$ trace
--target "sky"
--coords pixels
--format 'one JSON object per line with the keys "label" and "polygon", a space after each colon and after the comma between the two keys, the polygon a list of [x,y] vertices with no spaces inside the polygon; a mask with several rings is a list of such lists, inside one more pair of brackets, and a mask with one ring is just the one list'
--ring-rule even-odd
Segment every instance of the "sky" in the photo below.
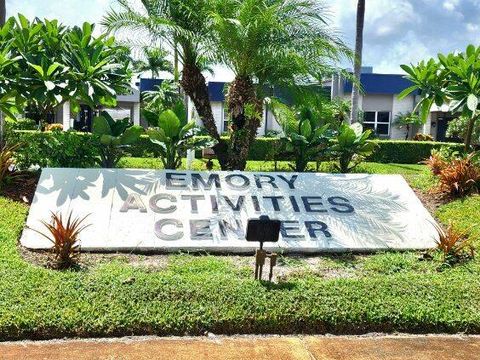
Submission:
{"label": "sky", "polygon": [[[364,66],[373,66],[376,73],[402,73],[399,64],[412,63],[435,56],[439,53],[464,50],[469,43],[480,45],[480,0],[366,0],[366,13],[364,39]],[[81,24],[83,21],[98,22],[116,0],[6,0],[7,16],[20,12],[30,18],[36,17],[56,18],[69,25]],[[356,0],[324,0],[330,7],[330,18],[332,25],[341,35],[346,43],[353,48],[355,35]],[[231,80],[232,74],[226,69],[218,67],[214,80],[223,81]],[[347,67],[352,65],[343,64]]]}

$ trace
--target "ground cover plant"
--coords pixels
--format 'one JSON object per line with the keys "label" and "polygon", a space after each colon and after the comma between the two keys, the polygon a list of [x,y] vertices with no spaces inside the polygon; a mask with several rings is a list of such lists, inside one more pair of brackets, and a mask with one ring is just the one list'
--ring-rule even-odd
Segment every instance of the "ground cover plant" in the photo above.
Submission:
{"label": "ground cover plant", "polygon": [[[203,334],[207,331],[215,333],[362,333],[370,331],[441,332],[458,332],[477,333],[480,329],[480,284],[478,277],[480,261],[475,259],[450,267],[441,267],[443,260],[442,253],[434,252],[432,261],[419,252],[385,253],[370,255],[350,254],[310,258],[282,256],[275,284],[260,283],[253,280],[253,258],[180,254],[165,256],[116,255],[102,256],[88,264],[82,262],[79,270],[58,271],[46,268],[31,259],[38,255],[17,248],[17,243],[28,209],[27,205],[0,197],[0,331],[0,339],[43,338],[70,336],[100,336],[134,334]],[[452,222],[458,231],[466,231],[478,220],[479,196],[472,196],[441,206],[437,214],[445,223]],[[411,184],[428,187],[430,176],[425,165],[360,164],[359,171],[406,174]],[[126,159],[120,164],[127,165],[161,166],[159,159]],[[248,163],[249,168],[264,169],[273,163]],[[478,227],[471,228],[471,236],[479,236]]]}

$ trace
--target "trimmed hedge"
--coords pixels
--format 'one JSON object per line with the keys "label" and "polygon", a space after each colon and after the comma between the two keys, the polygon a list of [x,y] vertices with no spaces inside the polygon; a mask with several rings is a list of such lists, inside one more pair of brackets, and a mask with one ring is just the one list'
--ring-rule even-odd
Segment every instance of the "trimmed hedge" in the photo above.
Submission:
{"label": "trimmed hedge", "polygon": [[[33,131],[16,131],[8,135],[12,142],[21,142],[28,145],[21,153],[22,165],[33,164],[38,164],[42,166],[69,166],[78,165],[76,161],[67,161],[76,154],[81,157],[83,153],[88,155],[85,161],[89,164],[92,152],[98,156],[98,150],[91,134],[87,133],[77,133],[69,132],[69,141],[68,146],[60,143],[53,133]],[[377,151],[367,161],[383,163],[415,164],[424,160],[430,156],[432,150],[447,146],[456,151],[463,151],[463,145],[455,143],[425,142],[397,140],[373,140],[378,146]],[[274,159],[275,151],[278,145],[278,138],[257,138],[250,150],[249,160],[261,161]],[[159,157],[158,146],[150,142],[148,136],[143,135],[138,143],[128,148],[127,153],[134,157]],[[54,153],[56,157],[68,150],[67,159],[49,159]],[[201,158],[201,152],[196,153],[197,158]],[[75,140],[75,135],[82,138]]]}

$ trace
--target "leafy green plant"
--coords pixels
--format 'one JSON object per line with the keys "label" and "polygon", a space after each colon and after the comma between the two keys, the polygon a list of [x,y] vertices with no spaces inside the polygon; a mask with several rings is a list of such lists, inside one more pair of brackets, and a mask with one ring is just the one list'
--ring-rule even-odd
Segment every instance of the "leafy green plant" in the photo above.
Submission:
{"label": "leafy green plant", "polygon": [[428,62],[423,61],[416,65],[402,65],[402,69],[407,73],[407,77],[414,85],[404,90],[398,97],[403,98],[415,91],[420,91],[422,97],[417,106],[420,110],[422,120],[426,120],[433,104],[440,106],[444,104],[449,104],[451,112],[469,118],[465,132],[465,148],[469,152],[472,141],[475,124],[480,116],[480,48],[470,44],[464,52],[445,55],[439,54],[437,60],[431,58]]}
{"label": "leafy green plant", "polygon": [[[131,75],[129,68],[129,59],[125,48],[117,45],[113,38],[106,35],[93,36],[94,25],[85,22],[82,27],[69,28],[56,21],[35,19],[30,21],[20,13],[17,18],[11,17],[0,31],[0,66],[15,60],[14,66],[9,65],[8,77],[11,83],[15,85],[15,102],[17,106],[26,104],[30,110],[30,116],[37,121],[46,121],[55,111],[58,106],[70,101],[73,110],[78,110],[80,102],[95,107],[99,105],[112,106],[116,104],[116,95],[128,92]],[[8,50],[9,60],[2,57]]]}
{"label": "leafy green plant", "polygon": [[273,110],[276,119],[283,128],[284,135],[280,140],[280,150],[275,157],[287,159],[293,158],[294,164],[293,169],[298,172],[304,172],[307,168],[309,162],[318,160],[325,152],[329,144],[333,134],[330,130],[330,124],[323,124],[320,118],[308,107],[304,107],[295,112],[287,106],[278,102],[273,102]]}
{"label": "leafy green plant", "polygon": [[51,213],[51,222],[49,223],[42,221],[42,223],[51,235],[47,235],[39,231],[33,230],[38,233],[50,241],[53,245],[52,250],[55,262],[55,266],[61,269],[65,269],[70,268],[77,263],[78,258],[80,254],[80,242],[79,235],[92,224],[85,225],[84,222],[89,215],[82,218],[77,217],[72,219],[73,212],[70,212],[66,220],[61,214]]}
{"label": "leafy green plant", "polygon": [[376,147],[375,143],[367,141],[372,134],[371,130],[363,131],[363,127],[359,122],[351,125],[342,124],[339,131],[334,144],[329,150],[332,157],[338,161],[336,165],[337,170],[343,173],[347,173],[351,171],[367,157],[373,154]]}
{"label": "leafy green plant", "polygon": [[[446,134],[448,138],[460,139],[465,140],[467,134],[468,126],[470,118],[466,116],[460,116],[448,122],[448,128]],[[480,121],[476,121],[472,133],[472,145],[480,145]]]}
{"label": "leafy green plant", "polygon": [[194,122],[186,123],[181,121],[175,112],[171,110],[167,110],[159,114],[152,112],[146,111],[145,114],[148,118],[150,123],[156,123],[156,127],[148,129],[147,133],[153,143],[158,145],[161,155],[161,159],[165,169],[177,169],[181,164],[182,159],[185,155],[187,150],[200,150],[211,146],[215,143],[208,137],[195,137],[199,129]]}
{"label": "leafy green plant", "polygon": [[[414,113],[399,113],[401,114],[397,114],[394,120],[394,125],[401,129],[405,128],[406,132],[405,139],[406,141],[410,137],[410,133],[413,128],[420,126],[424,124],[424,122],[420,116],[418,114]],[[411,135],[415,135],[417,134],[413,134]]]}
{"label": "leafy green plant", "polygon": [[129,119],[114,120],[108,112],[103,111],[100,116],[95,117],[93,120],[92,132],[99,137],[100,148],[101,166],[105,168],[114,168],[124,154],[124,149],[129,146],[137,142],[144,130],[141,126],[131,124]]}

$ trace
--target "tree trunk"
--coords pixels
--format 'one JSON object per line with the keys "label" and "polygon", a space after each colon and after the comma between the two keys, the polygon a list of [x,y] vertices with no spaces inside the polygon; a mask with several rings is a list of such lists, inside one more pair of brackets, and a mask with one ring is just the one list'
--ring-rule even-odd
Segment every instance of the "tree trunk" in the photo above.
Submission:
{"label": "tree trunk", "polygon": [[[356,32],[355,52],[354,67],[354,76],[358,84],[360,84],[362,62],[363,42],[364,16],[365,18],[365,0],[358,0],[357,9]],[[355,84],[354,83],[352,88],[351,107],[351,123],[355,123],[358,121],[359,99],[359,85]]]}
{"label": "tree trunk", "polygon": [[0,26],[4,25],[6,20],[6,0],[0,0]]}
{"label": "tree trunk", "polygon": [[198,66],[194,64],[184,64],[182,72],[182,78],[180,83],[185,92],[192,100],[200,118],[209,135],[217,141],[217,143],[213,148],[222,169],[224,170],[228,169],[229,158],[228,145],[225,141],[220,138],[212,111],[209,96],[206,80]]}
{"label": "tree trunk", "polygon": [[231,146],[230,150],[232,155],[230,159],[229,170],[243,170],[245,169],[251,144],[252,144],[256,137],[258,129],[260,125],[263,107],[261,100],[257,98],[256,93],[255,86],[250,78],[246,77],[237,77],[230,86],[227,99],[228,109],[232,122]]}
{"label": "tree trunk", "polygon": [[465,149],[467,152],[470,151],[472,141],[472,137],[475,123],[477,119],[477,116],[473,116],[469,121],[467,131],[465,138]]}
{"label": "tree trunk", "polygon": [[[0,0],[0,26],[2,26],[5,24],[6,16],[6,0]],[[4,134],[5,122],[3,113],[0,110],[0,149],[3,145],[4,141]]]}

